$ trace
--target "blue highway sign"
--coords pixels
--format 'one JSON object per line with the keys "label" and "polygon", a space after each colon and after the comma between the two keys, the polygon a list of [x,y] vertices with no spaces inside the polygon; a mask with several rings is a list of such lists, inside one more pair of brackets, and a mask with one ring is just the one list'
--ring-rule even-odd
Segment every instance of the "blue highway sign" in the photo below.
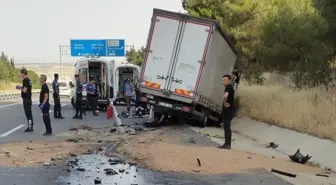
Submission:
{"label": "blue highway sign", "polygon": [[124,57],[125,55],[125,40],[121,39],[108,39],[106,40],[71,40],[70,43],[71,52],[71,56],[75,57],[90,56],[96,56],[105,57],[103,56],[112,57]]}

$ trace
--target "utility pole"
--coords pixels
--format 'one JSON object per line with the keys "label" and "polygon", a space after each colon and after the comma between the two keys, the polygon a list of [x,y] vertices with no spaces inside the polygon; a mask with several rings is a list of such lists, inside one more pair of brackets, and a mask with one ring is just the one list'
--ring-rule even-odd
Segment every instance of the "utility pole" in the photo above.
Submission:
{"label": "utility pole", "polygon": [[59,62],[60,67],[59,76],[61,79],[62,75],[61,77],[62,69],[62,56],[66,55],[70,55],[70,46],[68,45],[59,45],[59,50],[60,62],[59,60],[60,64]]}

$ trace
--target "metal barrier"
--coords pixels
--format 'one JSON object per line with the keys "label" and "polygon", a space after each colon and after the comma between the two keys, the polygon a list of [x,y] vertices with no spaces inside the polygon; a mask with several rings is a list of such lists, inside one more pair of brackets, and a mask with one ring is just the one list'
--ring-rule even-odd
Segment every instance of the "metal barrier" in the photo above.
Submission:
{"label": "metal barrier", "polygon": [[[16,99],[20,99],[21,97],[21,92],[19,91],[2,91],[4,92],[0,92],[0,101],[7,100]],[[32,90],[32,96],[36,96],[39,95],[40,91],[41,90]]]}

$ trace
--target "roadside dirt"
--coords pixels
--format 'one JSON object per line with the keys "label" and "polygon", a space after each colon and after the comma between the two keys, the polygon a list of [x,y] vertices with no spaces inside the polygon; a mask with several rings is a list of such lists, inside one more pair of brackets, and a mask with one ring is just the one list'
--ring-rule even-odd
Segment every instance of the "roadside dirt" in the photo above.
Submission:
{"label": "roadside dirt", "polygon": [[[208,174],[233,173],[263,168],[268,170],[275,169],[293,173],[301,173],[314,174],[322,172],[320,168],[294,163],[288,160],[274,158],[237,150],[224,150],[211,146],[200,146],[196,144],[192,145],[183,143],[178,135],[165,134],[163,131],[153,132],[143,133],[132,138],[130,138],[128,142],[118,149],[118,153],[126,155],[135,162],[143,164],[145,166],[154,170],[169,171]],[[201,166],[198,163],[197,158],[200,160]]]}
{"label": "roadside dirt", "polygon": [[72,155],[91,153],[97,149],[101,146],[122,136],[116,134],[112,134],[109,129],[93,129],[92,128],[81,125],[77,128],[73,128],[73,130],[65,133],[60,134],[54,139],[43,140],[11,143],[5,144],[0,146],[0,166],[31,166],[44,164],[45,165],[49,165],[63,159],[67,158]]}

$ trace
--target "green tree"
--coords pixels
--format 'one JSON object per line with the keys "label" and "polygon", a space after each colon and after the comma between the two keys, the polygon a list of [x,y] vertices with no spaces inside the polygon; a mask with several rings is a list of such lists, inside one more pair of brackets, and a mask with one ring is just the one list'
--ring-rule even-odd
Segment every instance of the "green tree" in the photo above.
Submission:
{"label": "green tree", "polygon": [[260,71],[272,71],[283,72],[292,74],[293,80],[298,86],[305,85],[315,86],[328,83],[330,70],[328,60],[330,55],[334,55],[335,42],[332,38],[335,34],[336,26],[331,24],[336,21],[336,2],[332,0],[321,1],[315,0],[212,0],[184,0],[184,6],[190,15],[216,19],[229,35],[234,42],[239,54],[238,64],[244,68],[246,77],[250,80],[260,82]]}
{"label": "green tree", "polygon": [[[19,83],[23,80],[22,79],[20,72],[20,69],[15,68],[15,62],[13,58],[9,59],[7,55],[6,56],[4,52],[1,52],[0,59],[0,71],[1,69],[0,77],[0,81],[5,83],[14,82]],[[39,83],[39,78],[38,76],[34,71],[28,70],[28,74],[33,83],[33,88],[39,88],[40,84]]]}
{"label": "green tree", "polygon": [[131,63],[136,65],[141,66],[145,52],[145,48],[143,47],[139,48],[141,49],[135,50],[137,49],[132,49],[126,52],[126,60]]}

